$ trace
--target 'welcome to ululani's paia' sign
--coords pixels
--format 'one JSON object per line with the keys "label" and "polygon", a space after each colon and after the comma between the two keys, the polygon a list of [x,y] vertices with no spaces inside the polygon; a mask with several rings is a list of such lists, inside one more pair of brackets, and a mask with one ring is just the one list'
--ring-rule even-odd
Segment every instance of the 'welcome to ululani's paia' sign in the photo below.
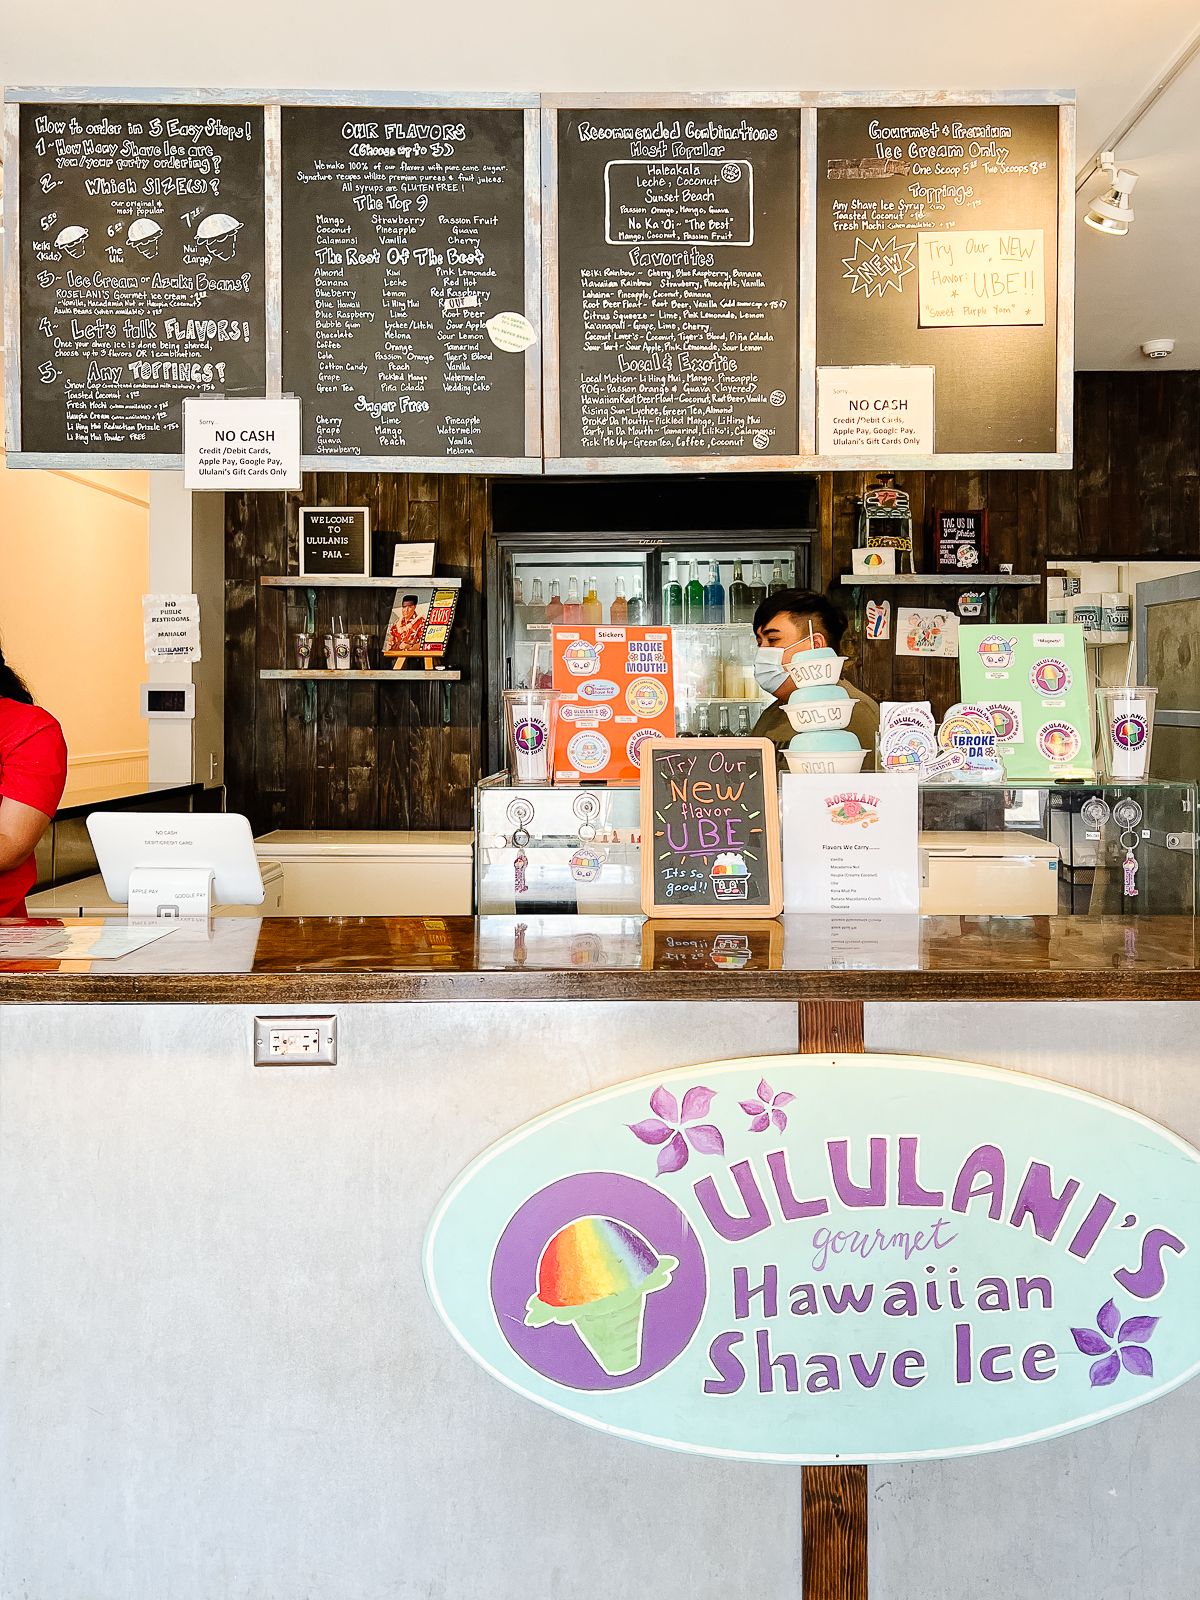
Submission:
{"label": "'welcome to ululani's paia' sign", "polygon": [[1126,1109],[1046,1080],[944,1060],[863,1055],[765,1057],[700,1066],[623,1084],[551,1112],[500,1140],[464,1171],[440,1205],[425,1240],[425,1278],[435,1306],[462,1346],[495,1377],[539,1403],[589,1425],[661,1446],[745,1459],[793,1462],[914,1459],[998,1450],[1079,1429],[1162,1395],[1200,1370],[1200,1154],[1167,1130]]}

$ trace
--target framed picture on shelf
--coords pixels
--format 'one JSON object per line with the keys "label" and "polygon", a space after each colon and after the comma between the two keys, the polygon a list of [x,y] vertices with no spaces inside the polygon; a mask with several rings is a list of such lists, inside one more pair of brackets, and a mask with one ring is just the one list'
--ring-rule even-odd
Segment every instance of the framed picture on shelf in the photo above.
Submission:
{"label": "framed picture on shelf", "polygon": [[301,577],[366,577],[370,575],[370,512],[368,507],[301,507],[299,514],[299,568]]}
{"label": "framed picture on shelf", "polygon": [[402,670],[410,658],[423,659],[426,670],[432,670],[436,662],[444,657],[458,602],[459,589],[414,584],[410,587],[397,587],[385,637],[383,656],[393,660],[395,670]]}
{"label": "framed picture on shelf", "polygon": [[934,547],[936,571],[940,574],[984,572],[987,565],[987,515],[986,508],[959,512],[936,510],[934,520]]}
{"label": "framed picture on shelf", "polygon": [[434,569],[436,545],[435,541],[421,542],[404,542],[398,541],[394,548],[392,576],[432,576]]}

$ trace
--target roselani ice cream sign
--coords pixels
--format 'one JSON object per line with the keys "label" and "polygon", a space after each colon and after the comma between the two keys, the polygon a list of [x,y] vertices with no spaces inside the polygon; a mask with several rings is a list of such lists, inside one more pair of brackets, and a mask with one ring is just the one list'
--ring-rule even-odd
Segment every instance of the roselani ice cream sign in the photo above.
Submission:
{"label": "roselani ice cream sign", "polygon": [[942,1060],[865,1055],[756,1058],[684,1069],[594,1094],[542,1117],[492,1145],[453,1185],[428,1228],[424,1266],[431,1299],[457,1339],[493,1376],[537,1402],[587,1425],[665,1447],[759,1461],[877,1461],[966,1454],[1015,1446],[1084,1427],[1165,1394],[1200,1369],[1200,1155],[1164,1128],[1113,1104],[1037,1078]]}

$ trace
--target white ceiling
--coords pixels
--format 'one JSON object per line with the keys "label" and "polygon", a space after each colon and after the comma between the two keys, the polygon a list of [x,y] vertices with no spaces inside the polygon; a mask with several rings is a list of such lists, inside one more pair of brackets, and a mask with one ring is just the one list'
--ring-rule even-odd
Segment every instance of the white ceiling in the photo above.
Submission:
{"label": "white ceiling", "polygon": [[[1011,0],[996,11],[940,0],[904,7],[887,0],[758,0],[752,7],[723,0],[608,0],[601,6],[562,0],[461,0],[446,9],[412,0],[338,0],[207,0],[202,10],[150,0],[112,0],[99,11],[91,0],[56,0],[51,6],[0,5],[0,82],[16,85],[80,85],[575,90],[703,90],[776,87],[892,89],[928,88],[1074,89],[1078,97],[1078,148],[1081,167],[1157,79],[1200,23],[1198,0],[1098,0],[1086,7],[1054,0]],[[1165,367],[1200,367],[1200,58],[1181,75],[1118,151],[1122,164],[1139,171],[1134,224],[1125,238],[1107,238],[1078,227],[1077,364],[1081,369],[1149,369],[1137,346],[1148,337],[1173,336],[1178,348]],[[1097,177],[1083,191],[1083,201],[1104,187]]]}

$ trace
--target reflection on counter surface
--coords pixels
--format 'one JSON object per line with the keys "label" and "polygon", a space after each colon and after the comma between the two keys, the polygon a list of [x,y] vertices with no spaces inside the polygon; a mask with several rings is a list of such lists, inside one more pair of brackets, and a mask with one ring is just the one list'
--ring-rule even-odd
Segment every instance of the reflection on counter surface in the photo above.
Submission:
{"label": "reflection on counter surface", "polygon": [[[205,925],[178,924],[168,935],[115,961],[0,959],[0,1000],[42,1000],[327,1002],[401,1000],[757,998],[761,999],[1200,998],[1194,922],[1191,917],[793,917],[741,923],[650,922],[635,916],[536,915],[524,917],[216,919]],[[0,927],[35,926],[11,920]]]}

